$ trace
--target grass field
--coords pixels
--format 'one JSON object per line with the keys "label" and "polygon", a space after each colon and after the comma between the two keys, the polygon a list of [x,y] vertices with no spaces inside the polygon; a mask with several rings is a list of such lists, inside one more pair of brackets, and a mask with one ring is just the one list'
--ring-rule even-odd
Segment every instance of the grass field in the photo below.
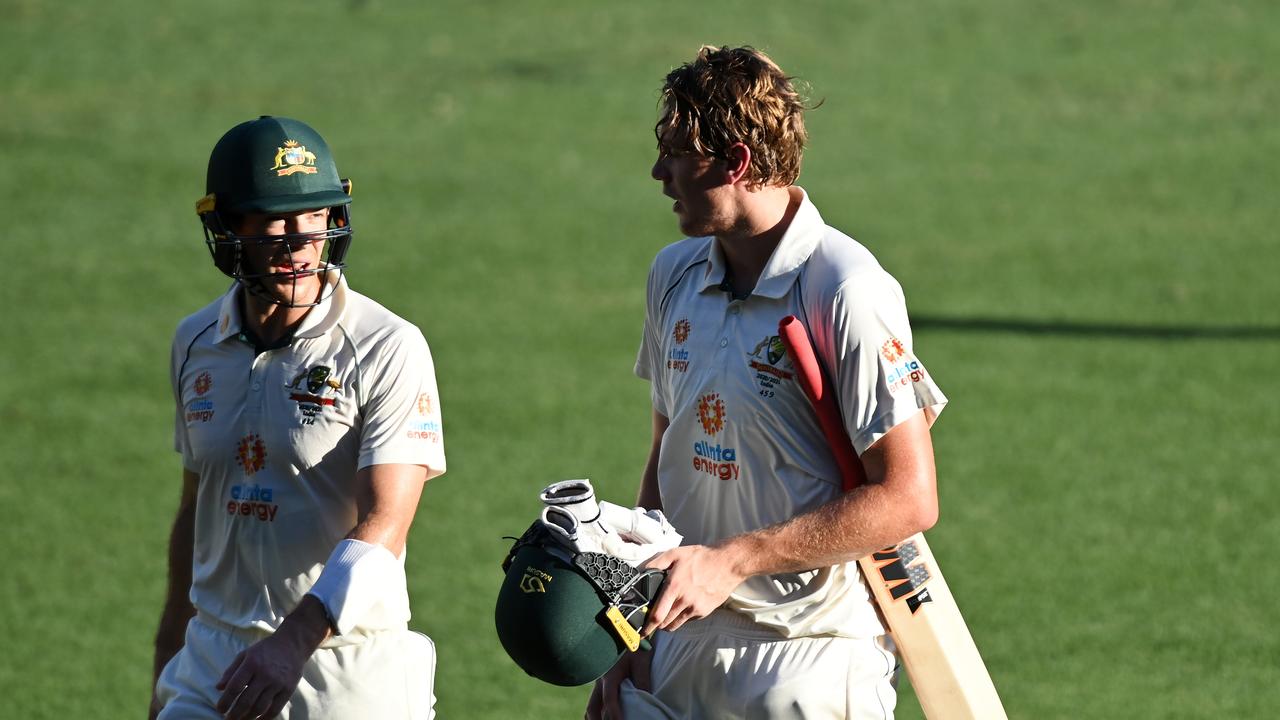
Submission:
{"label": "grass field", "polygon": [[[0,590],[0,717],[140,718],[150,693],[152,639],[163,595],[165,542],[178,496],[180,465],[172,444],[167,349],[175,323],[226,287],[209,262],[193,210],[211,143],[232,124],[266,113],[303,117],[324,133],[356,191],[350,282],[424,328],[436,358],[446,422],[450,472],[427,487],[410,544],[413,625],[436,639],[441,718],[579,718],[586,690],[549,688],[523,676],[500,650],[491,623],[505,540],[532,520],[536,490],[554,479],[590,476],[612,501],[632,499],[649,441],[647,387],[631,375],[649,260],[678,231],[649,171],[657,90],[663,74],[706,42],[760,46],[812,86],[811,145],[801,179],[828,221],[862,240],[905,285],[919,352],[953,402],[935,429],[943,516],[930,538],[1013,718],[1264,718],[1280,707],[1279,500],[1274,490],[1280,432],[1280,216],[1274,200],[1280,168],[1280,6],[1266,2],[839,2],[754,6],[744,3],[284,2],[66,3],[0,0],[0,196],[6,205],[0,341],[0,545],[8,552]],[[914,698],[902,693],[899,718],[920,718]]]}

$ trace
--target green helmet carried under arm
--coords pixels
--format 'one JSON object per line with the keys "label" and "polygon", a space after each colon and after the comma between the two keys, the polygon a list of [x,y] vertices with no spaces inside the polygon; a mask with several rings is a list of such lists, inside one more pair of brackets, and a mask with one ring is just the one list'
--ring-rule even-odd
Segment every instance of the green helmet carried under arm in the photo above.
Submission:
{"label": "green helmet carried under arm", "polygon": [[592,682],[609,670],[626,651],[633,651],[643,643],[639,633],[649,606],[659,591],[666,573],[656,570],[640,570],[613,556],[591,552],[576,553],[558,544],[538,521],[513,546],[502,566],[507,575],[498,595],[495,616],[497,634],[508,655],[528,674],[553,685],[574,686]]}

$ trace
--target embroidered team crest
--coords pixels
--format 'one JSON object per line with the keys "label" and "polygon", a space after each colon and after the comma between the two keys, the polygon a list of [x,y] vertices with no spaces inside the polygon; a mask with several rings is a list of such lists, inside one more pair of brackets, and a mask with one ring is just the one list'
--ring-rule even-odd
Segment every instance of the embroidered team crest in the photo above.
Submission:
{"label": "embroidered team crest", "polygon": [[301,172],[307,174],[315,174],[319,170],[315,167],[316,159],[315,154],[307,150],[305,146],[301,145],[296,141],[291,139],[285,141],[282,147],[278,147],[274,160],[274,164],[270,169],[275,170],[277,176],[286,176]]}
{"label": "embroidered team crest", "polygon": [[197,377],[194,383],[194,390],[198,396],[203,396],[211,389],[212,383],[212,378],[210,373],[206,371],[200,373]]}
{"label": "embroidered team crest", "polygon": [[770,338],[766,356],[769,364],[776,365],[782,358],[786,356],[786,352],[784,344],[779,336],[775,335]]}
{"label": "embroidered team crest", "polygon": [[342,390],[342,384],[338,379],[330,377],[332,369],[321,364],[308,369],[305,368],[296,374],[285,387],[292,389],[299,389],[305,380],[307,390],[312,393],[316,393],[327,387],[336,390]]}
{"label": "embroidered team crest", "polygon": [[306,380],[307,390],[312,393],[316,393],[323,387],[331,372],[328,366],[318,365],[311,368],[307,375]]}
{"label": "embroidered team crest", "polygon": [[294,392],[289,395],[290,400],[297,402],[301,415],[301,425],[315,425],[315,419],[324,408],[335,406],[337,398],[325,396],[327,389],[341,390],[343,386],[339,380],[331,376],[332,369],[323,365],[316,365],[309,369],[304,368],[298,372],[286,386],[289,390],[301,390],[305,384],[306,392]]}
{"label": "embroidered team crest", "polygon": [[793,379],[793,372],[787,368],[793,368],[793,363],[780,336],[772,335],[762,339],[749,354],[748,364],[755,372],[760,396],[767,398],[775,397],[778,384]]}
{"label": "embroidered team crest", "polygon": [[759,358],[763,352],[765,358],[770,365],[777,365],[779,361],[786,357],[786,351],[785,346],[780,336],[774,335],[763,338],[748,355]]}

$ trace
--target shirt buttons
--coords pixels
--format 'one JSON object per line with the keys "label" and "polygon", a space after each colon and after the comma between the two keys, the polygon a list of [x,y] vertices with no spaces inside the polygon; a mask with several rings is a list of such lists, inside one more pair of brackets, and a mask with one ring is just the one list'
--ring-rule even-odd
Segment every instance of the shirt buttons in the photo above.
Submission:
{"label": "shirt buttons", "polygon": [[729,312],[734,315],[739,314],[740,310],[740,307],[736,305],[729,307]]}
{"label": "shirt buttons", "polygon": [[722,348],[727,346],[728,342],[727,338],[722,338],[720,342],[720,347],[723,347]]}
{"label": "shirt buttons", "polygon": [[260,383],[256,382],[254,382],[251,387],[253,391],[259,391],[261,387]]}

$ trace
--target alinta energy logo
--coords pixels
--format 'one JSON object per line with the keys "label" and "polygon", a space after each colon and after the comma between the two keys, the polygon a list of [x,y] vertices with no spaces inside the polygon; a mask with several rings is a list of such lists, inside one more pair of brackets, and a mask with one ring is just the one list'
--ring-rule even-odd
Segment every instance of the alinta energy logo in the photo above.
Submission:
{"label": "alinta energy logo", "polygon": [[881,354],[887,362],[893,363],[905,356],[907,352],[903,343],[896,338],[891,338],[882,345],[880,350]]}
{"label": "alinta energy logo", "polygon": [[236,456],[236,461],[242,468],[246,476],[251,476],[265,467],[266,450],[264,441],[256,434],[249,434],[242,438],[237,445]]}
{"label": "alinta energy logo", "polygon": [[709,393],[702,396],[698,402],[698,417],[704,431],[708,435],[715,435],[723,430],[726,414],[725,404],[718,393]]}
{"label": "alinta energy logo", "polygon": [[186,422],[208,422],[214,415],[214,404],[211,399],[204,397],[211,389],[213,383],[211,374],[207,371],[202,371],[196,378],[193,384],[193,388],[197,396],[186,405]]}
{"label": "alinta energy logo", "polygon": [[406,432],[406,436],[411,439],[421,440],[438,444],[441,440],[442,427],[438,419],[433,416],[433,412],[435,401],[432,395],[428,393],[421,393],[418,397],[416,404],[418,417],[410,419]]}
{"label": "alinta energy logo", "polygon": [[[682,373],[688,370],[690,354],[688,350],[681,347],[673,347],[668,351],[667,368]],[[674,324],[672,335],[676,345],[683,345],[691,333],[691,322],[687,319],[680,319]]]}
{"label": "alinta energy logo", "polygon": [[[740,467],[736,461],[736,450],[731,447],[722,447],[720,443],[713,444],[706,440],[696,442],[693,446],[692,466],[694,470],[710,475],[723,481],[736,480],[740,477]],[[698,419],[705,433],[710,436],[715,436],[724,429],[727,418],[727,410],[724,402],[717,393],[707,393],[700,398],[698,404]]]}
{"label": "alinta energy logo", "polygon": [[691,331],[691,322],[687,319],[681,319],[674,324],[673,331],[673,337],[677,344],[683,344],[688,338]]}
{"label": "alinta energy logo", "polygon": [[273,522],[278,511],[278,505],[273,503],[273,491],[271,487],[264,487],[255,485],[234,485],[230,490],[230,497],[227,502],[226,509],[229,515],[243,517],[254,518],[263,522]]}
{"label": "alinta energy logo", "polygon": [[886,378],[886,382],[891,393],[895,393],[907,387],[913,383],[922,381],[925,376],[925,370],[920,364],[908,351],[904,344],[896,338],[891,338],[881,346],[880,352],[882,356],[890,365]]}

